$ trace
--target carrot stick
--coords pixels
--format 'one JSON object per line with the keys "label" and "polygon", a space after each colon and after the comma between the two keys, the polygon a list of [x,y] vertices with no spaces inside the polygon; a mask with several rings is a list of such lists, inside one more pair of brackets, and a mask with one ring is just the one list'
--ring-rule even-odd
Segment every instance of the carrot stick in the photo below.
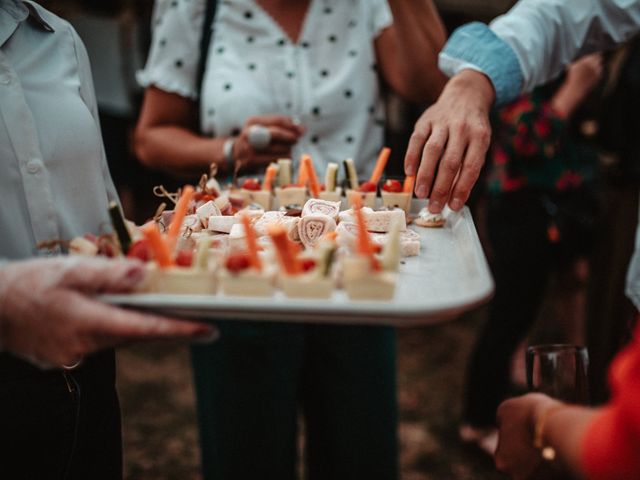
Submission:
{"label": "carrot stick", "polygon": [[253,266],[257,271],[262,271],[262,264],[259,257],[258,252],[258,247],[256,238],[255,233],[251,225],[250,220],[248,215],[242,213],[241,220],[244,228],[246,241],[250,260],[252,268]]}
{"label": "carrot stick", "polygon": [[194,188],[188,184],[184,188],[180,198],[175,206],[173,218],[167,232],[170,249],[174,246],[184,219],[187,213],[189,205],[194,194]]}
{"label": "carrot stick", "polygon": [[360,196],[356,196],[354,199],[354,205],[353,207],[356,218],[356,222],[358,227],[357,250],[361,255],[364,255],[370,259],[372,269],[379,270],[379,265],[374,255],[374,249],[371,243],[367,229],[365,219],[362,210],[362,202]]}
{"label": "carrot stick", "polygon": [[162,237],[156,224],[154,223],[150,223],[143,227],[142,232],[150,247],[153,253],[154,257],[160,268],[165,268],[173,266],[174,264],[169,247]]}
{"label": "carrot stick", "polygon": [[298,173],[298,183],[297,181],[298,186],[300,186],[305,187],[309,179],[309,175],[307,169],[306,163],[303,161],[301,161]]}
{"label": "carrot stick", "polygon": [[292,243],[289,239],[286,230],[281,226],[275,225],[269,228],[268,232],[273,244],[276,249],[280,263],[285,272],[290,275],[296,275],[301,273],[301,266],[296,256],[296,253]]}
{"label": "carrot stick", "polygon": [[314,198],[318,198],[320,193],[320,188],[314,166],[311,158],[308,154],[302,155],[302,162],[305,166],[305,170],[309,178],[309,182],[311,193]]}
{"label": "carrot stick", "polygon": [[266,191],[270,191],[272,188],[273,181],[277,173],[277,166],[272,164],[267,167],[264,179],[263,181],[262,190]]}
{"label": "carrot stick", "polygon": [[335,231],[331,231],[333,232],[327,232],[323,237],[325,240],[330,241],[336,241],[337,236],[337,232]]}
{"label": "carrot stick", "polygon": [[404,182],[403,189],[403,193],[405,193],[412,194],[414,189],[416,178],[415,174],[411,176],[406,176]]}
{"label": "carrot stick", "polygon": [[378,158],[373,172],[370,178],[370,183],[378,184],[381,178],[389,158],[391,150],[388,147],[384,147],[381,151]]}

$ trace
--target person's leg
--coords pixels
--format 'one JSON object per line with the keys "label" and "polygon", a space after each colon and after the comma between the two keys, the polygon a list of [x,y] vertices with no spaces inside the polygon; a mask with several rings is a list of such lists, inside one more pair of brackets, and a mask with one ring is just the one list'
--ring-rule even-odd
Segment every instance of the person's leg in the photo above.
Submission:
{"label": "person's leg", "polygon": [[550,266],[550,248],[547,236],[548,218],[542,206],[533,195],[506,195],[500,201],[489,201],[488,223],[489,235],[494,255],[492,269],[495,282],[495,295],[490,304],[488,317],[477,338],[467,369],[466,392],[463,421],[477,427],[494,427],[496,409],[509,392],[510,360],[519,343],[523,340],[536,317],[545,289]]}
{"label": "person's leg", "polygon": [[294,480],[297,455],[297,390],[304,349],[304,327],[296,325],[280,325],[229,321],[219,323],[220,339],[214,344],[191,347],[198,403],[198,412],[204,480],[238,480],[262,478]]}
{"label": "person's leg", "polygon": [[93,358],[88,358],[83,366],[74,371],[72,377],[58,370],[43,371],[7,354],[0,354],[0,471],[0,475],[10,473],[11,480],[72,480],[79,479],[118,480],[122,478],[121,442],[119,409],[115,393],[113,367],[113,352]]}
{"label": "person's leg", "polygon": [[397,418],[395,356],[395,330],[384,327],[337,326],[309,326],[309,338],[302,383],[302,399],[306,422],[307,471],[309,480],[374,479],[386,480],[398,478]]}

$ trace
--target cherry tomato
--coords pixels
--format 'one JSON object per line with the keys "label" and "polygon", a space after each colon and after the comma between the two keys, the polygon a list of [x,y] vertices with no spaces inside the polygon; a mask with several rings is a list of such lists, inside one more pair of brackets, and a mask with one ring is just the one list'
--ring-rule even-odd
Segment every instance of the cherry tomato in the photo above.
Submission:
{"label": "cherry tomato", "polygon": [[367,182],[362,183],[359,188],[358,191],[365,193],[374,192],[376,192],[377,187],[375,183],[367,181]]}
{"label": "cherry tomato", "polygon": [[301,261],[302,267],[303,272],[308,272],[312,270],[316,267],[316,261],[312,259],[308,258]]}
{"label": "cherry tomato", "polygon": [[176,258],[175,260],[177,265],[181,267],[191,267],[193,260],[193,250],[181,250],[176,254]]}
{"label": "cherry tomato", "polygon": [[243,253],[233,253],[228,256],[225,263],[225,266],[229,272],[234,273],[238,273],[250,267],[251,262],[247,254]]}
{"label": "cherry tomato", "polygon": [[261,189],[261,185],[258,179],[254,178],[249,178],[245,180],[244,181],[241,187],[242,188],[248,190],[257,191]]}
{"label": "cherry tomato", "polygon": [[151,260],[151,251],[148,243],[144,238],[135,242],[131,245],[127,254],[127,257],[132,258],[136,258],[144,262],[147,262]]}
{"label": "cherry tomato", "polygon": [[401,183],[397,180],[387,180],[382,187],[383,190],[387,192],[397,193],[401,193],[403,188]]}

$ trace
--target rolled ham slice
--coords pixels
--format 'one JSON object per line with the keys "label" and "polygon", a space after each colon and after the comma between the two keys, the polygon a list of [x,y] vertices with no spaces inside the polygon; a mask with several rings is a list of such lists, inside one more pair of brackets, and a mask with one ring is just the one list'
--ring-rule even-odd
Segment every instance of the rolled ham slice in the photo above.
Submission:
{"label": "rolled ham slice", "polygon": [[307,201],[304,206],[302,212],[302,218],[309,215],[322,214],[331,217],[334,221],[337,220],[340,210],[341,202],[336,202],[313,198]]}
{"label": "rolled ham slice", "polygon": [[325,234],[336,230],[336,223],[333,218],[326,215],[318,214],[313,215],[309,215],[301,218],[298,224],[298,233],[300,237],[300,240],[306,248],[314,248],[318,242]]}
{"label": "rolled ham slice", "polygon": [[[407,257],[418,256],[420,252],[420,235],[412,230],[408,229],[400,234],[400,255],[403,257]],[[382,246],[386,244],[389,235],[385,233],[374,233],[370,236],[374,242]]]}
{"label": "rolled ham slice", "polygon": [[[369,232],[385,233],[389,231],[394,222],[399,221],[401,226],[402,231],[406,231],[406,216],[404,210],[398,209],[373,210],[364,206],[362,210],[367,228]],[[344,222],[355,223],[355,218],[353,210],[351,209],[339,213],[340,223]]]}
{"label": "rolled ham slice", "polygon": [[357,238],[358,231],[358,227],[356,223],[344,221],[339,223],[336,230],[337,236],[336,241],[339,247],[345,247],[350,249],[355,247]]}

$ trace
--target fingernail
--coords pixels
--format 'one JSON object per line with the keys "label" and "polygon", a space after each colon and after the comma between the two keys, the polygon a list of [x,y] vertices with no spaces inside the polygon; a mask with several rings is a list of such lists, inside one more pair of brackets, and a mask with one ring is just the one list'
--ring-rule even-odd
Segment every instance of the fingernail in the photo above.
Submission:
{"label": "fingernail", "polygon": [[439,213],[441,210],[441,205],[439,201],[435,200],[430,200],[429,203],[429,211],[433,213]]}
{"label": "fingernail", "polygon": [[453,199],[449,205],[452,210],[456,211],[460,210],[463,206],[463,202],[460,199],[456,198],[454,199]]}
{"label": "fingernail", "polygon": [[215,342],[219,338],[220,334],[218,329],[214,327],[210,327],[208,328],[204,328],[195,335],[193,339],[194,343],[199,343],[206,344]]}
{"label": "fingernail", "polygon": [[419,185],[416,191],[416,196],[419,198],[423,198],[425,197],[427,193],[427,189],[425,185],[424,184],[420,184],[422,185]]}
{"label": "fingernail", "polygon": [[126,275],[126,282],[131,285],[137,285],[144,279],[145,273],[143,268],[139,266],[135,266],[130,268]]}

